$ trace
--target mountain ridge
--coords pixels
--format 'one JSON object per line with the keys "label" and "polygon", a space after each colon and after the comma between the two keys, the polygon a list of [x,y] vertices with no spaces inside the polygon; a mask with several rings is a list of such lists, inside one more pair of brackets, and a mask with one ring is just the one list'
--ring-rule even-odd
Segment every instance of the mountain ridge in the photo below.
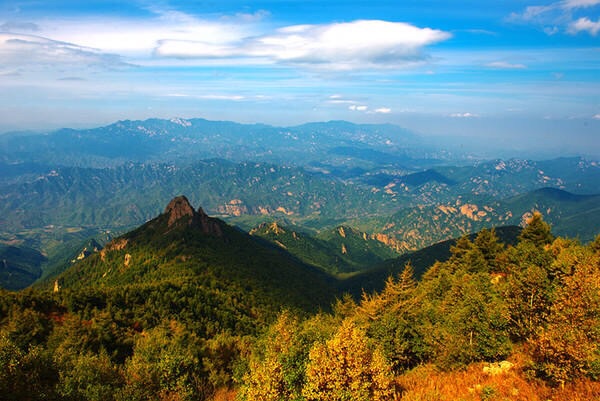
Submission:
{"label": "mountain ridge", "polygon": [[[264,305],[264,313],[270,316],[282,307],[312,310],[329,307],[336,292],[334,280],[319,269],[302,263],[292,256],[279,249],[263,243],[218,219],[210,217],[192,208],[186,197],[179,196],[170,201],[164,212],[137,228],[112,240],[101,251],[86,258],[73,265],[56,277],[62,290],[75,290],[88,287],[100,289],[129,288],[152,288],[165,285],[180,289],[195,284],[199,297],[216,296],[219,301],[227,304],[226,310],[236,309],[230,313],[249,315],[249,310],[239,310],[223,297],[229,293],[234,298],[239,298],[242,291],[248,305]],[[245,323],[251,323],[244,317]]]}

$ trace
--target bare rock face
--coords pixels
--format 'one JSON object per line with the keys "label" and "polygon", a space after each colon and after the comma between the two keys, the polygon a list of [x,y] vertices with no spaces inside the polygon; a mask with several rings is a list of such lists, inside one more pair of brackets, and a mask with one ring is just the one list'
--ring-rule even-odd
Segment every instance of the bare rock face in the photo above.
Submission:
{"label": "bare rock face", "polygon": [[195,212],[188,200],[185,196],[178,196],[170,201],[166,208],[164,213],[169,215],[168,224],[169,228],[170,227],[185,216],[189,216],[190,223],[194,219]]}
{"label": "bare rock face", "polygon": [[200,230],[205,234],[219,237],[223,237],[223,231],[221,226],[217,220],[209,217],[200,207],[197,212],[195,211],[185,196],[178,196],[169,202],[164,213],[168,215],[168,228],[182,223],[183,222],[189,226]]}
{"label": "bare rock face", "polygon": [[204,234],[212,235],[218,237],[223,237],[223,232],[221,227],[217,220],[209,217],[203,210],[201,206],[196,213],[195,224]]}

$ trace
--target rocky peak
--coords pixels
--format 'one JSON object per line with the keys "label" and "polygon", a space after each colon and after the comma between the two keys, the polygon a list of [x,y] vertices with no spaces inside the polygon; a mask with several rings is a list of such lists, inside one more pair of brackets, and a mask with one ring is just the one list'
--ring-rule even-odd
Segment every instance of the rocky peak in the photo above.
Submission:
{"label": "rocky peak", "polygon": [[223,232],[218,220],[211,218],[205,213],[200,206],[194,217],[193,223],[197,228],[201,229],[203,233],[219,237],[223,237]]}
{"label": "rocky peak", "polygon": [[165,209],[164,213],[169,216],[168,221],[168,226],[170,227],[182,218],[189,215],[190,222],[194,219],[195,212],[188,200],[185,196],[178,196],[171,200]]}
{"label": "rocky peak", "polygon": [[208,216],[200,206],[197,211],[195,211],[185,196],[178,196],[169,202],[165,210],[164,214],[168,215],[168,226],[169,228],[175,225],[179,225],[181,221],[188,226],[199,229],[205,234],[221,237],[223,236],[223,231],[219,221]]}

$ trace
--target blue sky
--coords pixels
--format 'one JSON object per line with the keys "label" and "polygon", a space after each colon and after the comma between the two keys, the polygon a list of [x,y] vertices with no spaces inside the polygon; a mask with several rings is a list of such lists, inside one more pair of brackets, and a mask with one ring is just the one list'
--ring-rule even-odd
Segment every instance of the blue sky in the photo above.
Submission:
{"label": "blue sky", "polygon": [[284,125],[338,119],[360,122],[392,122],[420,133],[500,146],[510,144],[521,149],[536,146],[558,154],[581,153],[600,156],[600,0],[510,1],[314,1],[147,1],[3,0],[0,4],[0,131],[65,127],[92,127],[123,119],[142,119],[152,117],[194,117]]}

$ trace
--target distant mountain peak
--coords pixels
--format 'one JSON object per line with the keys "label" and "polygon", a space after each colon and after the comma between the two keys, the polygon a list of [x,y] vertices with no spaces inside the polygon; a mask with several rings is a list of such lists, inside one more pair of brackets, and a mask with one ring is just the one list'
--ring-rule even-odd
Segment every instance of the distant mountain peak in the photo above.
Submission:
{"label": "distant mountain peak", "polygon": [[168,216],[167,225],[168,228],[175,226],[185,225],[199,229],[205,234],[221,237],[223,236],[223,231],[217,219],[210,218],[200,206],[196,212],[189,201],[185,196],[181,195],[174,198],[170,201],[165,209],[164,214]]}

